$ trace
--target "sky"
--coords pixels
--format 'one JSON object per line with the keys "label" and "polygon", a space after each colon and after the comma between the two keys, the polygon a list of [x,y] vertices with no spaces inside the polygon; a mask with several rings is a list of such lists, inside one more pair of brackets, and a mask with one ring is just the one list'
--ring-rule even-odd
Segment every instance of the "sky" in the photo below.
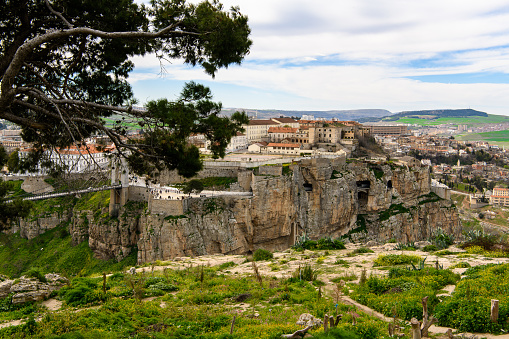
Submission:
{"label": "sky", "polygon": [[129,80],[140,103],[160,98],[176,99],[184,83],[192,80],[211,87],[215,101],[221,101],[225,108],[300,110],[386,109],[392,112],[415,110],[471,108],[491,114],[509,115],[509,2],[505,0],[339,0],[223,0],[224,7],[239,6],[242,13],[248,16],[253,44],[250,53],[241,64],[218,70],[214,80],[200,68],[188,66],[176,61],[162,65],[154,56],[134,57],[135,69]]}

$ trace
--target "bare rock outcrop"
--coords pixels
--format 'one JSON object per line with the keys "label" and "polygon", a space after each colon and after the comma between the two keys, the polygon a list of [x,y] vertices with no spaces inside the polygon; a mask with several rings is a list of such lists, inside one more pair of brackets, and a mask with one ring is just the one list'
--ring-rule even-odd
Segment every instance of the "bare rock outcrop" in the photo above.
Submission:
{"label": "bare rock outcrop", "polygon": [[53,291],[60,289],[67,281],[67,279],[57,274],[46,274],[44,283],[38,279],[24,276],[15,280],[8,279],[0,282],[0,298],[4,298],[11,294],[12,294],[11,302],[14,304],[19,304],[31,301],[41,301],[47,299]]}

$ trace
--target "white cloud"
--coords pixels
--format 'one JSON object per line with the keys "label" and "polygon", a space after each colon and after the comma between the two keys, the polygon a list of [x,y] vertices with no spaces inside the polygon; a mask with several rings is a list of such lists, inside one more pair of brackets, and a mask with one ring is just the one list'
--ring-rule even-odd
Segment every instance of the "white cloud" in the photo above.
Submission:
{"label": "white cloud", "polygon": [[[274,93],[251,101],[257,104],[256,108],[271,108],[306,109],[385,108],[394,111],[419,109],[472,107],[492,113],[509,114],[509,84],[465,84],[427,83],[407,78],[416,76],[477,73],[488,72],[509,73],[509,7],[506,0],[465,1],[461,0],[432,0],[424,1],[402,0],[344,0],[338,1],[310,0],[222,0],[226,8],[239,4],[242,13],[249,15],[253,44],[251,52],[242,66],[219,71],[214,82],[239,86],[245,95],[235,93],[223,100],[225,105],[247,107],[238,103],[239,98],[247,99],[246,88],[261,93]],[[160,63],[154,56],[133,58],[137,71],[131,78],[131,82],[160,77]],[[212,80],[199,68],[194,69],[176,62],[166,65],[167,78],[179,80]],[[295,107],[287,107],[293,104],[289,97],[295,98]],[[281,98],[281,106],[277,107],[277,97]]]}

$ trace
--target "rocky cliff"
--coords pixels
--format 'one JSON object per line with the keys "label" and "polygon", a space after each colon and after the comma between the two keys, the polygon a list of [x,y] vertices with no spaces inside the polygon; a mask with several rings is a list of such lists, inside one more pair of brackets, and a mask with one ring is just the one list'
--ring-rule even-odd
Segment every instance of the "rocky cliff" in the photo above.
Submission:
{"label": "rocky cliff", "polygon": [[[159,214],[151,213],[146,204],[131,202],[125,206],[117,219],[101,218],[99,213],[82,213],[72,217],[70,231],[76,243],[88,239],[90,247],[101,258],[121,258],[127,255],[134,247],[138,247],[138,259],[140,263],[173,258],[179,256],[194,256],[213,253],[238,254],[251,252],[259,248],[282,250],[294,244],[298,236],[304,234],[313,239],[329,236],[335,238],[341,236],[350,241],[381,241],[392,239],[402,242],[425,240],[440,228],[449,234],[460,235],[461,227],[457,211],[450,201],[443,200],[430,192],[430,177],[428,167],[403,167],[386,163],[380,164],[357,161],[347,163],[343,160],[312,159],[294,164],[280,175],[257,175],[255,170],[250,179],[249,189],[254,193],[252,197],[225,197],[189,199],[186,203],[187,211],[180,215],[170,215],[159,208]],[[34,230],[23,230],[24,234],[37,234]]]}

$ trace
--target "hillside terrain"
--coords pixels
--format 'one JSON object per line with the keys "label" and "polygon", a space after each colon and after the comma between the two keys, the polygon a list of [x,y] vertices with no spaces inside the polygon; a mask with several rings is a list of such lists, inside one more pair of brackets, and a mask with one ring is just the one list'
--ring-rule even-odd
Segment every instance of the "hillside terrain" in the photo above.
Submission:
{"label": "hillside terrain", "polygon": [[[315,242],[304,241],[292,249],[275,253],[260,251],[251,256],[237,255],[214,255],[195,257],[179,257],[170,261],[147,263],[127,271],[104,266],[102,272],[68,277],[70,281],[47,301],[12,305],[10,297],[3,300],[0,312],[0,338],[20,338],[28,335],[35,338],[278,338],[307,326],[297,322],[301,314],[308,313],[320,319],[327,315],[343,314],[335,328],[325,336],[323,325],[319,323],[309,332],[317,338],[341,338],[348,333],[348,338],[389,338],[387,323],[393,323],[396,333],[411,335],[408,321],[413,317],[422,319],[421,299],[427,295],[430,314],[436,316],[441,327],[431,326],[430,333],[445,333],[448,328],[458,328],[459,332],[500,332],[507,329],[507,295],[500,294],[507,286],[509,275],[509,254],[485,250],[474,243],[484,236],[470,237],[462,247],[446,245],[453,239],[438,235],[419,245],[391,243],[377,246],[349,244],[343,249],[327,240]],[[489,298],[500,298],[500,323],[494,324],[489,321]],[[449,311],[450,307],[463,309],[459,319]],[[487,290],[479,287],[489,282],[492,286]],[[32,273],[34,283],[42,276]],[[484,333],[481,337],[496,338]]]}
{"label": "hillside terrain", "polygon": [[389,116],[381,117],[365,118],[358,121],[363,123],[372,122],[377,122],[381,121],[385,122],[398,123],[415,124],[425,126],[444,124],[450,123],[453,124],[465,124],[469,125],[476,124],[494,123],[509,122],[509,117],[493,115],[471,109],[449,109],[445,110],[434,110],[412,111],[408,111],[396,113]]}

